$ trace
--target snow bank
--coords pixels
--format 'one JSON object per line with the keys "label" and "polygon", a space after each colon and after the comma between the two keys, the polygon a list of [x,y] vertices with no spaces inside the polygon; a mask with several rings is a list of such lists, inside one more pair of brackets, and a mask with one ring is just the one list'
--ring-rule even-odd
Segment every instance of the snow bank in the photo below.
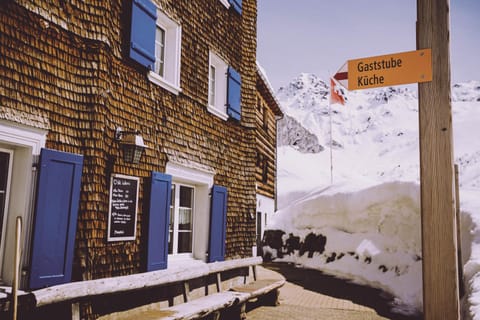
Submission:
{"label": "snow bank", "polygon": [[[412,182],[389,182],[371,186],[362,190],[348,191],[348,184],[336,185],[312,192],[293,204],[277,212],[268,227],[285,231],[284,241],[288,234],[299,236],[302,242],[309,233],[326,236],[325,250],[321,253],[315,252],[311,258],[297,250],[279,260],[293,262],[311,268],[319,269],[335,276],[348,279],[360,284],[366,284],[377,287],[397,297],[396,305],[392,308],[407,314],[415,313],[421,309],[421,245],[419,185]],[[279,253],[270,250],[274,255]]]}
{"label": "snow bank", "polygon": [[463,315],[462,319],[467,319],[480,320],[480,214],[480,203],[478,200],[479,194],[478,190],[472,189],[462,190],[461,199],[461,214],[462,260],[464,264],[464,271],[465,295],[463,302]]}

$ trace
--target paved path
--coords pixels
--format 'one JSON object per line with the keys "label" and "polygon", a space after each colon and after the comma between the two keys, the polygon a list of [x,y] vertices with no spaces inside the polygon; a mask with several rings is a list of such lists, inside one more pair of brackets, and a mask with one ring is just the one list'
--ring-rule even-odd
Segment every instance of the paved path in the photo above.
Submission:
{"label": "paved path", "polygon": [[388,302],[392,299],[379,290],[352,284],[323,274],[315,270],[295,268],[293,265],[284,263],[271,263],[258,270],[259,278],[278,278],[281,273],[287,280],[286,284],[280,289],[280,305],[275,307],[263,306],[253,306],[247,313],[247,320],[280,320],[284,319],[293,320],[335,320],[339,319],[354,320],[372,320],[383,319],[406,320],[418,320],[422,317],[408,317],[389,313]]}

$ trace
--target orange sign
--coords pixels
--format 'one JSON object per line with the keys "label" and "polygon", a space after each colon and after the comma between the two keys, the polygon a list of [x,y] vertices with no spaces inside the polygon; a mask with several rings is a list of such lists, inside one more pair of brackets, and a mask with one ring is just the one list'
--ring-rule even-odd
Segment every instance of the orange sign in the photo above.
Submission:
{"label": "orange sign", "polygon": [[346,85],[348,90],[353,90],[380,87],[432,81],[431,49],[424,49],[422,50],[412,51],[352,60],[349,60],[346,66],[334,76],[341,84]]}

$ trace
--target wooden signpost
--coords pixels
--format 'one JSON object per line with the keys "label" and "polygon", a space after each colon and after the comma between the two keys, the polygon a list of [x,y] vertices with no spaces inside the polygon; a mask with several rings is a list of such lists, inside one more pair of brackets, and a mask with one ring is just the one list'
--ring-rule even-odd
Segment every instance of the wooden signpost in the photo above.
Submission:
{"label": "wooden signpost", "polygon": [[355,90],[414,83],[427,82],[432,80],[431,49],[424,49],[422,50],[412,51],[350,60],[333,76],[337,81],[348,90]]}
{"label": "wooden signpost", "polygon": [[450,35],[449,26],[449,0],[417,0],[417,49],[431,48],[432,52],[433,77],[431,82],[420,83],[418,87],[419,103],[420,153],[422,232],[423,289],[424,319],[428,320],[441,319],[460,319],[459,304],[455,214],[453,147],[450,68],[449,39]]}
{"label": "wooden signpost", "polygon": [[457,253],[457,234],[455,212],[456,197],[454,193],[453,137],[452,126],[449,39],[449,0],[417,0],[417,50],[408,52],[351,60],[343,65],[333,78],[349,90],[363,89],[411,83],[418,83],[419,107],[420,175],[423,279],[423,292],[424,320],[446,319],[453,320],[460,318],[459,295],[459,267]]}

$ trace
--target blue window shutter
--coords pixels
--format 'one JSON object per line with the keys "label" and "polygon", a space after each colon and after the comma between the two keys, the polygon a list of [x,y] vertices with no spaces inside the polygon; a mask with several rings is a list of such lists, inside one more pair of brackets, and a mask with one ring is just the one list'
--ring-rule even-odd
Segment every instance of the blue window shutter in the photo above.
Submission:
{"label": "blue window shutter", "polygon": [[240,14],[242,14],[242,0],[229,0],[229,3],[233,6],[234,10],[238,12]]}
{"label": "blue window shutter", "polygon": [[171,175],[163,174],[158,172],[152,171],[151,180],[149,202],[148,234],[147,253],[147,271],[153,271],[167,268],[168,248],[168,232],[170,217],[171,189],[172,179]]}
{"label": "blue window shutter", "polygon": [[215,185],[212,187],[211,200],[211,211],[210,228],[209,247],[208,262],[223,261],[225,257],[226,224],[227,202],[227,189],[222,186]]}
{"label": "blue window shutter", "polygon": [[152,71],[155,61],[155,44],[156,22],[157,17],[156,6],[149,0],[134,0],[132,4],[131,29],[130,57],[142,65],[151,69]]}
{"label": "blue window shutter", "polygon": [[228,70],[227,91],[227,114],[232,118],[236,120],[241,120],[241,76],[236,70],[229,66]]}
{"label": "blue window shutter", "polygon": [[33,239],[31,255],[31,270],[29,282],[29,288],[35,289],[70,282],[71,278],[75,239],[80,195],[83,160],[83,155],[66,153],[48,149],[41,150],[34,225],[33,230]]}

